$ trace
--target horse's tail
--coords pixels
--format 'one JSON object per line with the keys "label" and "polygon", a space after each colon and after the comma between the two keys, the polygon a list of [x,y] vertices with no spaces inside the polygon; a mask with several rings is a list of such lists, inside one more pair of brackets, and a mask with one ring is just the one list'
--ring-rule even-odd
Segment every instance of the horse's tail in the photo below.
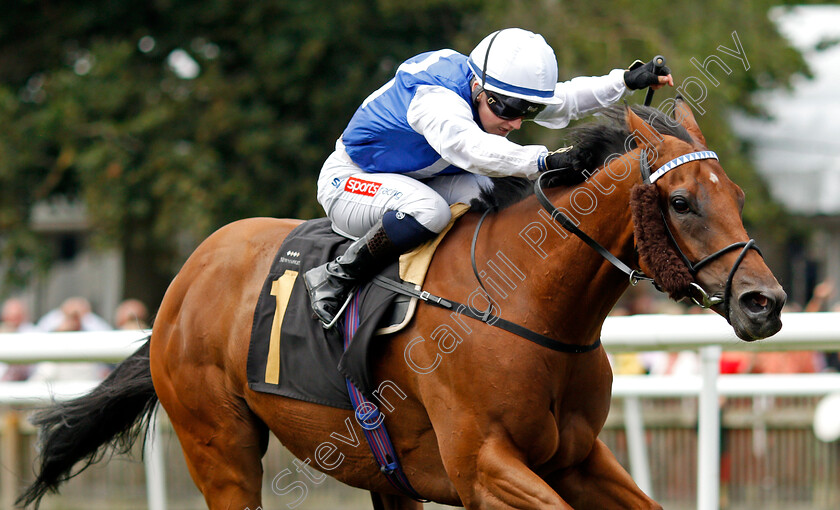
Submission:
{"label": "horse's tail", "polygon": [[[141,434],[148,428],[152,412],[158,400],[152,383],[149,354],[149,339],[143,346],[117,366],[113,372],[89,394],[66,402],[58,402],[36,414],[32,422],[39,428],[40,464],[37,469],[37,478],[19,497],[15,504],[25,506],[34,505],[37,510],[42,498],[49,492],[57,492],[59,485],[78,474],[92,464],[101,460],[108,445],[113,446],[117,453],[127,453]],[[76,470],[72,469],[80,461],[82,465]]]}

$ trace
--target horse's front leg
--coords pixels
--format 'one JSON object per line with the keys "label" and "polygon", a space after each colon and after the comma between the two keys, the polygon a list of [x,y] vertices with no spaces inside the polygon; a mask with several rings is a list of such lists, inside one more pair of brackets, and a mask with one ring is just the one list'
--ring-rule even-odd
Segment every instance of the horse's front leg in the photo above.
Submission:
{"label": "horse's front leg", "polygon": [[641,509],[662,510],[661,506],[646,495],[635,483],[629,474],[619,463],[613,454],[601,440],[596,440],[593,449],[585,460],[576,466],[559,471],[546,478],[549,484],[577,510]]}
{"label": "horse's front leg", "polygon": [[443,452],[444,462],[448,473],[459,494],[466,509],[473,510],[482,509],[563,510],[572,508],[542,479],[527,466],[523,459],[523,455],[504,437],[491,437],[486,439],[476,452],[475,447],[471,447],[464,443],[447,452]]}

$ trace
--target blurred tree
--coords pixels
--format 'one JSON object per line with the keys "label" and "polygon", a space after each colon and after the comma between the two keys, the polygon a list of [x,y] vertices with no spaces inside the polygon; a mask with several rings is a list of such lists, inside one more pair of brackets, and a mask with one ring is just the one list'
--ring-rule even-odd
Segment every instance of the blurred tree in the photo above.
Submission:
{"label": "blurred tree", "polygon": [[[361,100],[391,76],[400,61],[424,50],[451,47],[466,53],[490,30],[515,25],[544,34],[557,53],[561,79],[605,72],[660,53],[666,56],[679,85],[690,76],[704,79],[691,62],[717,53],[733,70],[716,85],[707,84],[700,125],[734,179],[748,190],[747,221],[777,221],[782,210],[768,206],[767,193],[747,161],[745,148],[728,127],[727,116],[733,107],[757,113],[749,94],[760,88],[785,86],[793,73],[806,71],[802,59],[777,33],[767,13],[776,2],[761,0],[746,3],[603,0],[570,1],[480,0],[317,0],[154,0],[144,3],[92,0],[82,3],[23,0],[7,5],[0,24],[0,254],[18,283],[49,263],[49,254],[28,227],[33,203],[65,196],[85,203],[97,244],[122,247],[126,255],[126,293],[156,303],[183,255],[215,228],[242,217],[261,215],[311,218],[322,214],[314,199],[315,181],[322,162]],[[529,127],[516,135],[518,140],[560,145],[558,133]],[[720,52],[719,45],[734,49],[732,33],[736,31],[751,67]],[[658,92],[654,106],[674,92]],[[630,101],[643,100],[639,92]]]}
{"label": "blurred tree", "polygon": [[[593,0],[562,2],[541,2],[538,16],[533,11],[534,2],[526,0],[495,0],[486,9],[489,25],[521,26],[544,35],[557,53],[561,80],[583,75],[601,75],[616,67],[626,67],[636,59],[647,61],[657,54],[664,55],[675,79],[676,89],[665,88],[655,93],[652,105],[667,111],[678,90],[689,100],[709,146],[719,153],[726,172],[748,193],[743,217],[747,226],[764,229],[774,225],[778,237],[785,237],[786,213],[770,197],[767,189],[750,162],[748,149],[730,128],[729,117],[735,109],[754,115],[766,114],[753,101],[752,93],[762,89],[790,86],[790,79],[795,73],[811,76],[803,59],[778,32],[770,16],[770,8],[786,2],[763,0],[734,3],[723,0],[712,0],[700,3],[657,0],[638,2],[627,0]],[[549,146],[558,144],[558,136],[530,126],[515,135],[520,139],[539,140]],[[632,103],[643,103],[645,91],[638,91],[626,99]],[[738,51],[738,43],[743,48],[744,61],[725,50]],[[716,55],[729,72],[716,62],[706,60]]]}
{"label": "blurred tree", "polygon": [[122,247],[126,256],[126,294],[157,303],[184,253],[220,225],[248,216],[314,217],[323,214],[314,199],[316,174],[354,110],[372,88],[387,80],[403,58],[431,47],[447,47],[479,4],[477,0],[412,2],[409,7],[393,1],[159,0],[144,3],[93,0],[82,4],[26,1],[9,6],[0,21],[0,221],[3,261],[11,269],[8,282],[21,283],[48,262],[49,254],[28,227],[32,204],[55,197],[75,198],[85,204],[97,244]]}

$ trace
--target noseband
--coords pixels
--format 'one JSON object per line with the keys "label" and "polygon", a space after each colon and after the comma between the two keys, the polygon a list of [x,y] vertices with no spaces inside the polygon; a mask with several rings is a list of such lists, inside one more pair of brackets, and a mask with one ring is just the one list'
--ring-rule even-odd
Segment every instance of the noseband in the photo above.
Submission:
{"label": "noseband", "polygon": [[[696,262],[691,262],[681,249],[669,227],[663,211],[659,207],[659,211],[672,247],[685,265],[692,278],[696,280],[696,276],[702,268],[723,255],[736,249],[742,249],[729,272],[723,297],[709,295],[697,281],[690,282],[685,292],[695,304],[703,308],[710,308],[717,305],[723,305],[725,318],[729,321],[732,284],[735,273],[751,248],[761,254],[753,239],[745,242],[736,242],[703,258]],[[631,285],[636,285],[640,280],[652,281],[658,290],[662,290],[651,277],[644,275],[641,271],[632,269],[582,231],[550,202],[543,191],[542,180],[564,169],[542,172],[535,182],[535,195],[540,203],[561,226],[578,237],[629,277]],[[673,159],[652,172],[647,159],[647,151],[643,150],[641,154],[640,165],[643,186],[655,186],[655,181],[670,171],[688,162],[706,159],[719,159],[714,151],[702,151],[686,154]]]}

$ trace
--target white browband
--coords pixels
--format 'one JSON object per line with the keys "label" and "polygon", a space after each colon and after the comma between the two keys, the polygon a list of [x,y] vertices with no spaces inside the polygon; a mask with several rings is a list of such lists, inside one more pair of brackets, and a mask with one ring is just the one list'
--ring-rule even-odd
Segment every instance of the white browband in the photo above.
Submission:
{"label": "white browband", "polygon": [[700,151],[682,155],[667,162],[650,175],[650,182],[653,183],[658,179],[671,170],[679,166],[689,162],[706,159],[719,159],[716,153],[712,151]]}

